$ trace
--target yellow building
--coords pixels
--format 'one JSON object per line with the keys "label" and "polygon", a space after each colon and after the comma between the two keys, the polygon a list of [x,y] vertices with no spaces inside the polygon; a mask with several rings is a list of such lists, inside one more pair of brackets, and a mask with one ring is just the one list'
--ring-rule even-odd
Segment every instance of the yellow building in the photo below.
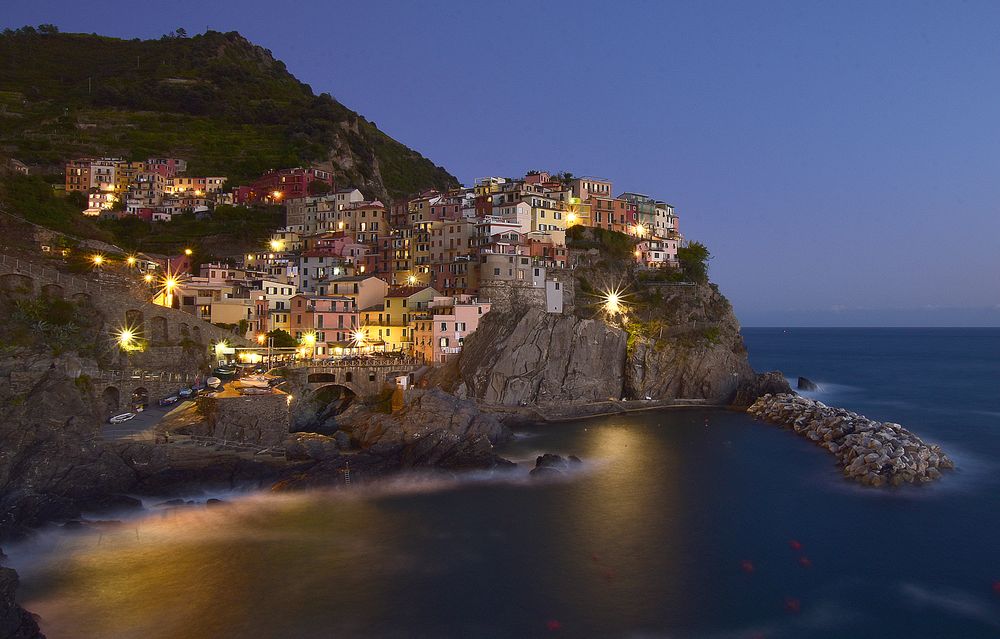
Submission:
{"label": "yellow building", "polygon": [[425,314],[435,296],[440,296],[439,292],[428,286],[400,286],[390,288],[382,303],[361,310],[361,329],[365,335],[366,343],[377,350],[396,351],[411,351],[413,343],[413,327],[412,316]]}

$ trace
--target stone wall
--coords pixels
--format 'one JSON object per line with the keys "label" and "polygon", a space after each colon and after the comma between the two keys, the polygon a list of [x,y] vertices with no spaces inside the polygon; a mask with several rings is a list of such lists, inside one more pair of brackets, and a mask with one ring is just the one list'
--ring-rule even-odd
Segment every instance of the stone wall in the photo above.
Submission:
{"label": "stone wall", "polygon": [[209,435],[219,439],[252,444],[265,447],[281,445],[290,433],[290,424],[288,395],[275,393],[270,395],[231,397],[202,397],[197,400],[198,411],[205,418],[205,430],[202,434]]}
{"label": "stone wall", "polygon": [[43,295],[91,304],[104,319],[103,331],[111,338],[122,328],[128,327],[147,344],[145,350],[118,354],[117,361],[111,363],[112,368],[135,368],[189,372],[203,369],[209,361],[211,344],[224,340],[231,344],[248,345],[244,338],[180,310],[155,305],[150,302],[148,289],[138,282],[126,288],[115,283],[96,282],[83,277],[65,274],[21,259],[0,255],[0,295],[11,297],[27,297]]}

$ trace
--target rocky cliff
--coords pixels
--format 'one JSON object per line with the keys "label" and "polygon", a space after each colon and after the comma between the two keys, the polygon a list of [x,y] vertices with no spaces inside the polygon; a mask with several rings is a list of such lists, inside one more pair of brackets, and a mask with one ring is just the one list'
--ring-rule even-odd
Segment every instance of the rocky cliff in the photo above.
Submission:
{"label": "rocky cliff", "polygon": [[37,622],[33,616],[15,603],[15,595],[18,584],[18,575],[13,569],[0,567],[0,637],[7,639],[44,639],[44,635],[40,633]]}
{"label": "rocky cliff", "polygon": [[[519,308],[511,312],[487,315],[476,332],[467,341],[449,380],[444,382],[460,394],[487,404],[512,405],[599,401],[609,399],[703,399],[713,404],[751,403],[764,380],[750,368],[738,323],[727,300],[711,284],[636,290],[632,310],[614,318],[606,318],[583,303],[574,314],[550,314],[539,308]],[[776,384],[781,391],[783,379]]]}
{"label": "rocky cliff", "polygon": [[512,433],[492,415],[481,412],[472,401],[458,399],[438,389],[423,390],[411,389],[405,393],[402,408],[395,412],[384,412],[378,408],[355,403],[336,418],[339,429],[332,437],[311,433],[296,433],[286,445],[289,459],[320,461],[321,465],[301,474],[300,478],[309,483],[320,481],[325,482],[334,476],[326,471],[331,465],[342,467],[349,463],[356,472],[375,475],[394,470],[416,468],[452,470],[487,469],[509,464],[495,453],[493,445],[507,442]]}

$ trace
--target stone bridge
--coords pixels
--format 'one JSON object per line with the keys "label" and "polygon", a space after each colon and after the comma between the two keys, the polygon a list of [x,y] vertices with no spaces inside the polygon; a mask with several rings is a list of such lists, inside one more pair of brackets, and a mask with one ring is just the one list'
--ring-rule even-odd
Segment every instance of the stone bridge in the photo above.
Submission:
{"label": "stone bridge", "polygon": [[411,386],[425,363],[417,359],[405,358],[394,358],[364,357],[360,358],[298,365],[287,368],[289,375],[298,387],[313,391],[329,386],[338,386],[348,389],[356,396],[363,397],[375,395],[387,388],[395,387],[396,379],[403,376],[408,377]]}
{"label": "stone bridge", "polygon": [[162,370],[191,371],[207,364],[207,360],[198,362],[183,353],[182,349],[195,350],[204,358],[212,345],[224,340],[231,344],[242,345],[249,344],[244,338],[180,310],[151,304],[149,292],[144,284],[125,275],[115,274],[114,281],[102,282],[64,273],[0,253],[0,295],[17,298],[39,295],[91,304],[104,316],[109,337],[121,328],[128,327],[147,345],[146,351],[132,353],[116,365],[122,368],[136,368]]}

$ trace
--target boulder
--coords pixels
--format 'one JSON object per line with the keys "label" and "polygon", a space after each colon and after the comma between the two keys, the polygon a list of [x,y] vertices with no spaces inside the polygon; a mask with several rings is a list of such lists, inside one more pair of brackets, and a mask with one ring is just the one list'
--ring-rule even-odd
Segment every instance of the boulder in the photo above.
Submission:
{"label": "boulder", "polygon": [[797,380],[796,388],[799,390],[813,391],[817,391],[819,388],[817,384],[809,379],[805,377],[799,376]]}
{"label": "boulder", "polygon": [[40,631],[35,617],[16,604],[15,595],[19,582],[17,573],[13,569],[0,567],[0,637],[7,639],[45,639]]}
{"label": "boulder", "polygon": [[788,428],[820,445],[836,456],[846,476],[871,486],[898,486],[908,483],[925,483],[941,477],[940,469],[954,468],[954,464],[935,444],[926,444],[915,435],[896,423],[878,422],[839,408],[829,407],[820,402],[786,393],[773,394],[765,393],[746,409],[748,413],[760,419]]}

